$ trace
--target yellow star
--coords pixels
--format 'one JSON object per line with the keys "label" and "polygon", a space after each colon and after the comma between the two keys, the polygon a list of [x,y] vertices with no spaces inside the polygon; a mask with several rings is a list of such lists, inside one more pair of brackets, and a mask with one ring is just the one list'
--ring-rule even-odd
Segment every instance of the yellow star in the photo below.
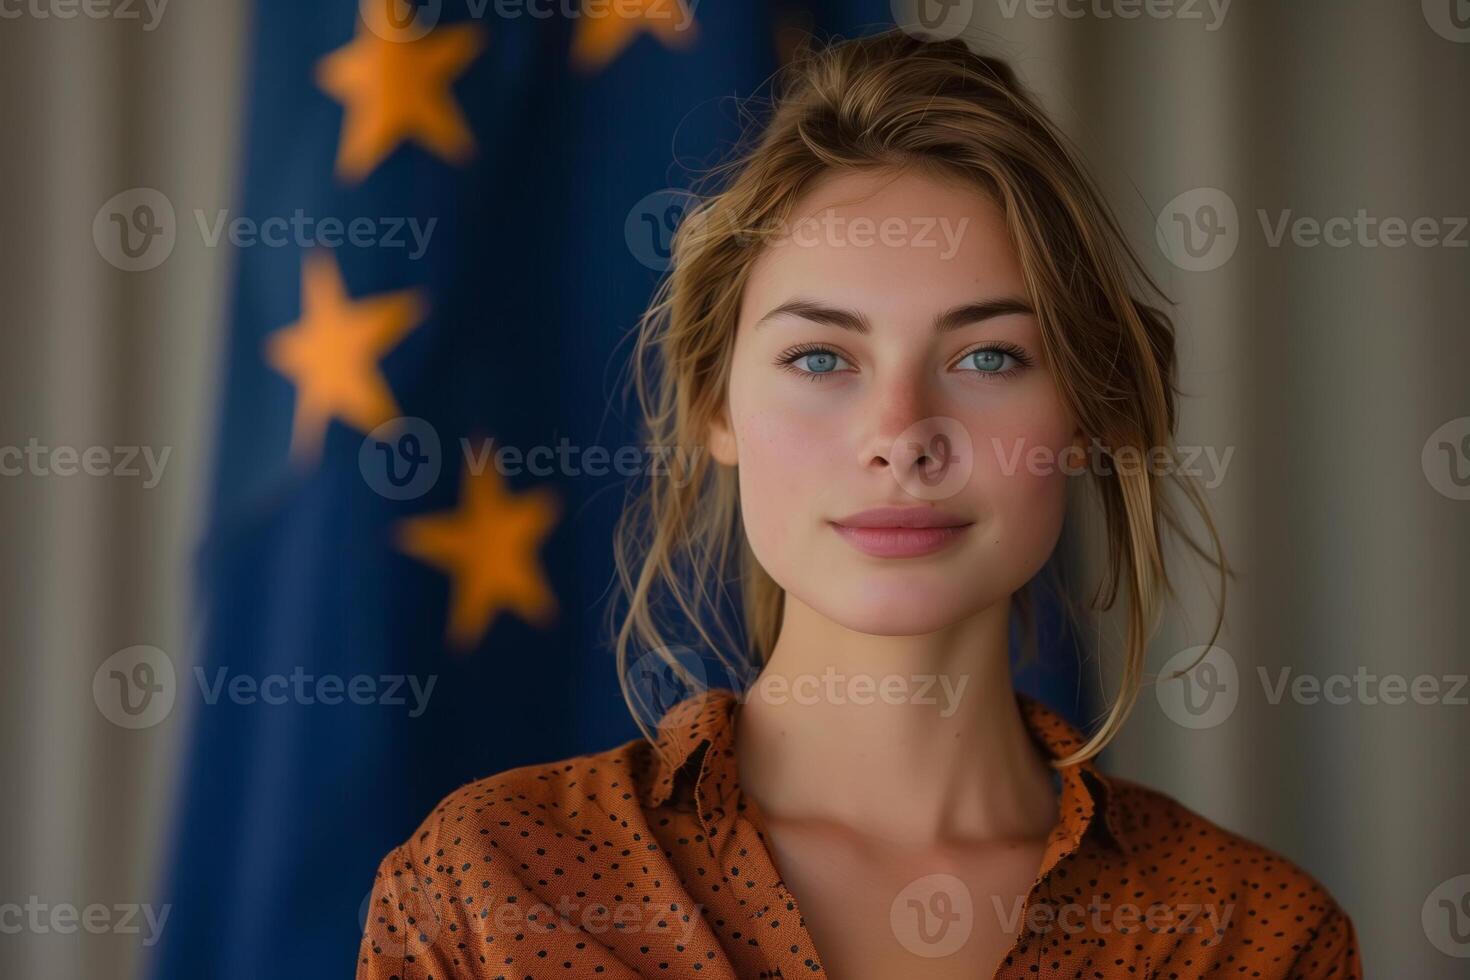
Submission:
{"label": "yellow star", "polygon": [[697,27],[684,0],[622,0],[610,5],[604,0],[583,0],[582,12],[577,21],[571,52],[573,61],[579,68],[589,71],[600,69],[613,60],[632,40],[636,32],[645,30],[658,36],[665,45],[673,48],[686,47],[694,42]]}
{"label": "yellow star", "polygon": [[550,624],[556,613],[556,601],[539,565],[536,551],[559,517],[560,505],[553,491],[541,487],[512,497],[492,465],[476,473],[467,467],[463,477],[461,499],[457,511],[405,519],[399,526],[398,541],[400,549],[444,571],[452,580],[452,598],[447,633],[451,645],[462,651],[475,646],[485,635],[500,610],[509,609],[540,628]]}
{"label": "yellow star", "polygon": [[300,319],[266,337],[265,358],[272,367],[291,381],[297,389],[292,438],[292,454],[315,456],[319,451],[329,421],[333,416],[366,433],[400,414],[390,389],[378,367],[379,358],[422,321],[427,308],[416,289],[385,293],[354,301],[348,297],[337,266],[329,252],[311,252],[304,261]]}
{"label": "yellow star", "polygon": [[[380,34],[360,20],[357,35],[351,43],[323,57],[317,65],[317,81],[320,87],[344,105],[345,111],[336,167],[337,174],[351,181],[360,181],[405,140],[412,139],[452,163],[461,163],[472,154],[476,143],[451,91],[451,84],[484,48],[483,33],[476,24],[437,26],[421,37],[410,40],[388,40],[395,35],[385,27]],[[381,9],[379,4],[360,5],[371,10]]]}

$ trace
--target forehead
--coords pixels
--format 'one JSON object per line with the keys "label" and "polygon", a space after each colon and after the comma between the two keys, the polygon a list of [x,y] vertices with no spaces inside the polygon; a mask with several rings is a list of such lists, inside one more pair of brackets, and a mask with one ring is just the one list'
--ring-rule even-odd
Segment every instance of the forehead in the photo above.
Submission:
{"label": "forehead", "polygon": [[933,176],[909,170],[844,173],[823,177],[795,204],[781,239],[766,248],[752,268],[745,290],[742,320],[759,318],[767,309],[797,294],[844,303],[882,320],[929,319],[934,313],[959,303],[1005,295],[1025,295],[1024,281],[1000,206],[986,193],[955,178]]}

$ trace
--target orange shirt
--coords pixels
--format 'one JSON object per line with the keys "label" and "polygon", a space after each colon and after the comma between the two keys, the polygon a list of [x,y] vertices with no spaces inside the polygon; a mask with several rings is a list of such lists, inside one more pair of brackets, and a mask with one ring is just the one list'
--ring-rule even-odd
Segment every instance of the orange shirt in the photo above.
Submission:
{"label": "orange shirt", "polygon": [[[359,980],[528,977],[824,978],[822,964],[796,903],[773,864],[756,809],[741,797],[733,748],[733,692],[718,690],[675,704],[658,727],[658,742],[675,762],[666,766],[641,737],[601,753],[511,770],[467,785],[444,799],[413,836],[381,861],[360,949]],[[1050,835],[1039,874],[1021,910],[1017,938],[995,978],[1360,978],[1361,971],[1353,923],[1320,884],[1282,856],[1220,828],[1161,793],[1101,773],[1088,761],[1061,770],[1059,820]],[[988,899],[970,900],[961,883],[895,902],[894,937],[905,944],[963,944],[968,916],[990,913]],[[1055,759],[1083,744],[1080,733],[1039,701],[1016,694],[1032,737]]]}

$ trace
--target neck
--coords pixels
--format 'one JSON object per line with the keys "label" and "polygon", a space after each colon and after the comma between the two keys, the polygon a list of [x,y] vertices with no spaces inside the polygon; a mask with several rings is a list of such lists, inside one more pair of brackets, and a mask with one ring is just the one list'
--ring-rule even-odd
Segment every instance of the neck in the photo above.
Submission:
{"label": "neck", "polygon": [[872,836],[911,845],[1044,839],[1055,824],[1057,804],[1047,757],[1030,737],[1013,694],[1008,651],[1009,603],[1001,602],[944,631],[916,636],[876,636],[847,630],[788,595],[778,642],[759,678],[737,707],[735,736],[741,786],[768,819],[827,822]]}

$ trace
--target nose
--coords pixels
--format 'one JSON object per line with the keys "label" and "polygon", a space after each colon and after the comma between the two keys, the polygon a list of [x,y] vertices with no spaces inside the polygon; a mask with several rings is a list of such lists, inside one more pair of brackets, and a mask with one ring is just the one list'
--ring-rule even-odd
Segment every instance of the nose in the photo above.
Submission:
{"label": "nose", "polygon": [[926,423],[932,416],[932,400],[923,380],[914,376],[917,372],[894,373],[888,378],[875,383],[869,391],[870,403],[866,408],[866,414],[871,420],[864,438],[861,462],[866,466],[874,468],[891,468],[894,474],[900,476],[931,464],[934,451]]}

